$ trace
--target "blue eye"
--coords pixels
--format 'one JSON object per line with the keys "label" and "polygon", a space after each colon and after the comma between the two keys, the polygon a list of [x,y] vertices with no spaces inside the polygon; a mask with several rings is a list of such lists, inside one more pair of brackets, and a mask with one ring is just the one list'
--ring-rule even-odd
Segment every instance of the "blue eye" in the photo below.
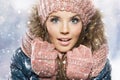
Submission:
{"label": "blue eye", "polygon": [[72,18],[71,21],[73,24],[77,24],[80,20],[77,18]]}
{"label": "blue eye", "polygon": [[54,19],[53,17],[50,21],[54,23],[58,23],[59,20],[56,16]]}

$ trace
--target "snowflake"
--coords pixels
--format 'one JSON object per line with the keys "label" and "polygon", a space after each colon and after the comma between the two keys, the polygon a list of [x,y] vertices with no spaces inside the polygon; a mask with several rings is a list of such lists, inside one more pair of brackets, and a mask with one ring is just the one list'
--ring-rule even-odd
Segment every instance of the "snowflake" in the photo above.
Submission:
{"label": "snowflake", "polygon": [[18,14],[21,14],[21,10],[18,10]]}

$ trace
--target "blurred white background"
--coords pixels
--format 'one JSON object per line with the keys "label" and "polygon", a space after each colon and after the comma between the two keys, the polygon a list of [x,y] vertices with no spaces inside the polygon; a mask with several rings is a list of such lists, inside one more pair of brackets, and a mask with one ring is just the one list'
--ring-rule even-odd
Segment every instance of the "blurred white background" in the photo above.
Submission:
{"label": "blurred white background", "polygon": [[[10,72],[9,66],[11,57],[15,50],[19,47],[21,42],[21,38],[23,35],[25,31],[28,17],[29,12],[30,14],[30,9],[31,5],[36,1],[34,0],[0,0],[0,80],[7,80]],[[112,67],[112,80],[120,80],[120,45],[120,10],[120,0],[94,0],[94,2],[96,6],[101,12],[103,16],[103,20],[105,25],[106,33],[109,45],[109,57]]]}

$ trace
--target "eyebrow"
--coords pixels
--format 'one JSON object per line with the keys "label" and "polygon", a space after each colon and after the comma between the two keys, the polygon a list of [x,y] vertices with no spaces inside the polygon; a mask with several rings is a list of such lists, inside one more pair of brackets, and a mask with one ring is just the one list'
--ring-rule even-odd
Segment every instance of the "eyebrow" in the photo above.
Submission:
{"label": "eyebrow", "polygon": [[80,18],[80,16],[81,15],[77,14],[69,18],[78,17]]}
{"label": "eyebrow", "polygon": [[[80,16],[81,15],[77,14],[71,17],[70,18],[70,19],[77,16],[80,18]],[[50,17],[54,17],[61,18],[59,16],[53,15],[48,16]]]}
{"label": "eyebrow", "polygon": [[59,16],[53,15],[48,16],[51,17],[55,17],[59,18]]}

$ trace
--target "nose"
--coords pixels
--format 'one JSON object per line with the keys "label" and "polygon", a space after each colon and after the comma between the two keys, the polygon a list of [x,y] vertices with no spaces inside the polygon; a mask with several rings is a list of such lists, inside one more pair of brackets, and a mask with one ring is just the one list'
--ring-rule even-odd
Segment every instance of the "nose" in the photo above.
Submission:
{"label": "nose", "polygon": [[67,22],[64,22],[61,27],[60,32],[60,33],[65,35],[68,34],[69,34],[69,26]]}

